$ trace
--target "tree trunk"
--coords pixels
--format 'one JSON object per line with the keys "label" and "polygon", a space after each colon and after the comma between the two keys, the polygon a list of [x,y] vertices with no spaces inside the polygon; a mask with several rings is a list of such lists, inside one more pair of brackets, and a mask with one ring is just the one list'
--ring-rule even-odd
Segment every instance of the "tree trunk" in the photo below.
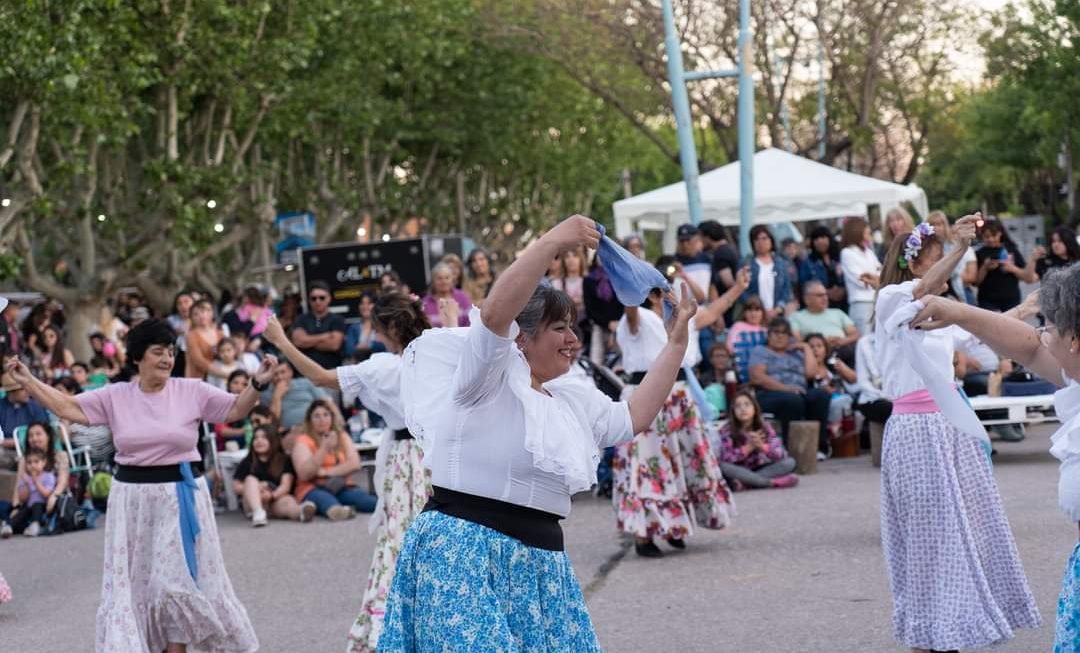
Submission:
{"label": "tree trunk", "polygon": [[105,300],[104,296],[87,296],[72,304],[65,304],[64,313],[66,320],[65,328],[67,335],[65,343],[72,352],[76,360],[88,363],[93,354],[89,339],[90,334],[98,330],[101,311],[101,307]]}

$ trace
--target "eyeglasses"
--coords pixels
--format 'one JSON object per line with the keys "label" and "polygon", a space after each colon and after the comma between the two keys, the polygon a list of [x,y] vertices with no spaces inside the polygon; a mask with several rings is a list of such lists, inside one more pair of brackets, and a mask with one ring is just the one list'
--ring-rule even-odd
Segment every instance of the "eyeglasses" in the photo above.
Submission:
{"label": "eyeglasses", "polygon": [[323,295],[319,295],[315,296],[310,296],[308,301],[316,302],[325,301],[329,301],[329,296]]}
{"label": "eyeglasses", "polygon": [[781,336],[790,336],[792,332],[784,330],[774,330],[768,332],[769,337],[775,335]]}

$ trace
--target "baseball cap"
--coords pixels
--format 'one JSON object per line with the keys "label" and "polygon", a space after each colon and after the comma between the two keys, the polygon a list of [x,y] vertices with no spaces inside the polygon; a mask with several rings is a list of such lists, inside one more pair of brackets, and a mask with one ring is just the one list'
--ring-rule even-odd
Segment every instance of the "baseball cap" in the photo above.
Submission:
{"label": "baseball cap", "polygon": [[680,225],[677,230],[677,239],[680,241],[691,240],[697,233],[697,229],[693,224],[685,223],[687,224]]}

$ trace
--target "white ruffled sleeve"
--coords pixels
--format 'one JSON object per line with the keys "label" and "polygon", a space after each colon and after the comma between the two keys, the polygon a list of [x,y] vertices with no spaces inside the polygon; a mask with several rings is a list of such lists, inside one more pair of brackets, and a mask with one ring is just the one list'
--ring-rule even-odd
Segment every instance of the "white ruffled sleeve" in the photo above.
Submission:
{"label": "white ruffled sleeve", "polygon": [[1080,383],[1063,376],[1067,385],[1056,392],[1054,396],[1055,412],[1061,423],[1060,427],[1051,437],[1052,445],[1049,452],[1058,459],[1063,462],[1070,458],[1080,457]]}
{"label": "white ruffled sleeve", "polygon": [[465,339],[465,345],[453,377],[453,398],[459,405],[470,405],[478,403],[500,386],[515,352],[515,340],[520,330],[516,322],[512,322],[509,335],[505,337],[497,335],[482,323],[479,309],[474,307],[469,315],[470,323]]}
{"label": "white ruffled sleeve", "polygon": [[[401,422],[400,377],[401,357],[390,353],[377,353],[359,364],[337,367],[336,374],[346,404],[351,404],[357,397],[366,407],[385,417],[389,416],[398,417],[394,422]],[[389,424],[393,429],[402,428],[404,424]]]}

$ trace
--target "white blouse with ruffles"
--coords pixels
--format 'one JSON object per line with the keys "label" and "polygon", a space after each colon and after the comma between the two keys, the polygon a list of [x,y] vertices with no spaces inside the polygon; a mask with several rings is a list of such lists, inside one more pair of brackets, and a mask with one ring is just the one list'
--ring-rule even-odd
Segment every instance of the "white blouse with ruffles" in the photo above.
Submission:
{"label": "white blouse with ruffles", "polygon": [[520,328],[514,323],[507,338],[499,336],[484,326],[478,309],[473,308],[469,327],[428,330],[405,350],[401,384],[406,423],[424,450],[424,464],[430,468],[432,485],[565,516],[569,515],[571,494],[590,488],[595,482],[600,449],[631,439],[634,430],[627,402],[613,402],[586,378],[568,374],[544,384],[545,395],[532,389],[529,365],[515,343]]}
{"label": "white blouse with ruffles", "polygon": [[390,429],[397,430],[407,428],[401,404],[400,389],[401,356],[390,353],[383,352],[374,354],[361,363],[339,367],[335,371],[347,406],[357,398],[367,407],[383,418]]}
{"label": "white blouse with ruffles", "polygon": [[1067,385],[1056,392],[1054,396],[1055,412],[1062,425],[1051,438],[1052,444],[1050,453],[1061,461],[1059,473],[1059,507],[1073,522],[1080,522],[1080,382],[1062,376]]}

